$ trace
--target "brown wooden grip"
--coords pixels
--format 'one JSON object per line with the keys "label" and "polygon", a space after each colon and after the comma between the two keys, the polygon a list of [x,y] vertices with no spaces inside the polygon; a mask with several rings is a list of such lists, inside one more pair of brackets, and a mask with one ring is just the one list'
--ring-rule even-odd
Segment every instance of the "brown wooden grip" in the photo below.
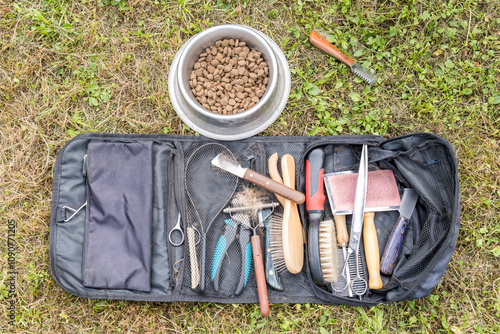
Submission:
{"label": "brown wooden grip", "polygon": [[[277,166],[279,157],[278,158],[278,153],[274,153],[274,154],[270,156],[268,163],[269,174],[272,180],[273,180],[279,183],[283,184],[283,181],[279,173]],[[281,206],[285,206],[285,198],[279,195],[276,195],[278,201],[283,205]]]}
{"label": "brown wooden grip", "polygon": [[311,32],[309,37],[311,42],[313,45],[334,57],[340,61],[351,67],[355,61],[350,58],[343,53],[329,42],[325,38],[319,34],[315,32]]}
{"label": "brown wooden grip", "polygon": [[[304,240],[304,230],[302,226],[296,203],[286,200],[284,207],[282,233],[282,239],[285,262],[288,270],[293,274],[297,274],[302,270],[304,258],[304,252],[303,248]],[[282,155],[281,164],[281,168],[283,179],[283,184],[288,187],[294,189],[295,185],[295,162],[293,157],[289,154]]]}
{"label": "brown wooden grip", "polygon": [[334,217],[336,225],[337,242],[342,246],[346,246],[349,241],[349,237],[346,225],[346,216],[344,215],[335,215]]}
{"label": "brown wooden grip", "polygon": [[294,202],[295,203],[300,204],[304,203],[305,199],[305,195],[297,190],[292,189],[269,178],[252,170],[248,169],[247,170],[242,178],[246,180],[262,187],[270,191]]}
{"label": "brown wooden grip", "polygon": [[261,313],[262,316],[265,317],[269,316],[270,312],[268,297],[265,275],[263,263],[263,259],[261,247],[260,238],[258,235],[252,235],[251,240],[253,253],[254,265],[255,272],[258,291],[258,295]]}
{"label": "brown wooden grip", "polygon": [[369,289],[381,289],[383,285],[380,274],[380,260],[377,234],[374,222],[374,212],[369,212],[364,214],[363,232],[364,248],[366,260],[369,276]]}
{"label": "brown wooden grip", "polygon": [[282,236],[283,255],[287,269],[290,273],[297,274],[302,270],[304,259],[304,249],[303,251],[304,237],[303,230],[296,204],[286,199],[283,212]]}
{"label": "brown wooden grip", "polygon": [[281,166],[283,178],[283,184],[288,187],[295,188],[295,162],[293,157],[289,154],[282,155]]}

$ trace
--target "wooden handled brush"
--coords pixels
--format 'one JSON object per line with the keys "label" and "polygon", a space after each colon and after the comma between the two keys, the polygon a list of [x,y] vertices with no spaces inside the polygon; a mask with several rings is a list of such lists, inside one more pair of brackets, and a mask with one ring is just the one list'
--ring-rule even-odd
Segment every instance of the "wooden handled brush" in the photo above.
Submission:
{"label": "wooden handled brush", "polygon": [[[279,224],[274,218],[273,230],[277,232],[278,228],[281,232],[281,237],[279,241],[274,238],[273,257],[279,271],[280,271],[278,264],[283,257],[287,269],[290,273],[295,274],[299,273],[302,269],[303,265],[303,254],[304,234],[297,207],[295,203],[277,194],[276,196],[284,208],[283,217]],[[281,167],[283,178],[280,176],[277,165],[278,161],[278,154],[274,153],[269,159],[269,173],[272,179],[278,183],[282,183],[286,186],[294,189],[295,185],[295,163],[293,157],[286,153],[282,158],[281,163]]]}
{"label": "wooden handled brush", "polygon": [[[285,262],[289,271],[293,274],[299,273],[302,269],[303,265],[304,253],[303,246],[304,242],[303,235],[303,230],[298,211],[297,204],[288,199],[285,199],[283,218],[283,247]],[[292,156],[286,153],[281,160],[283,183],[286,186],[293,189],[295,188],[295,162]]]}

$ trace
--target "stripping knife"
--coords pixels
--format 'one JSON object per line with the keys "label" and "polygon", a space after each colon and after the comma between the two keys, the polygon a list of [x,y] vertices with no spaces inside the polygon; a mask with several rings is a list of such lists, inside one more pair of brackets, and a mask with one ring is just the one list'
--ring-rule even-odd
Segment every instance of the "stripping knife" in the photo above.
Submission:
{"label": "stripping knife", "polygon": [[383,274],[390,275],[392,272],[400,254],[404,239],[406,235],[408,225],[418,199],[418,194],[413,188],[405,188],[403,193],[401,205],[399,211],[400,211],[400,215],[396,223],[386,244],[382,257],[380,270]]}
{"label": "stripping knife", "polygon": [[212,165],[217,167],[264,188],[289,200],[295,203],[300,204],[304,203],[305,199],[305,195],[298,191],[277,182],[248,168],[244,168],[230,157],[222,153],[216,156],[211,162]]}
{"label": "stripping knife", "polygon": [[368,83],[372,84],[376,82],[378,78],[370,71],[344,54],[338,49],[329,42],[322,36],[315,32],[310,32],[310,40],[313,45],[339,60],[350,67],[352,72],[361,78]]}

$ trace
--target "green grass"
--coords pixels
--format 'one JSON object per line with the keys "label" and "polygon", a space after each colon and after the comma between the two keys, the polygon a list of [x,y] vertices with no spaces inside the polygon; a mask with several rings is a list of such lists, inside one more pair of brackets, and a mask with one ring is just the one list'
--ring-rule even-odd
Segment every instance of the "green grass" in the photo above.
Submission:
{"label": "green grass", "polygon": [[[0,173],[1,293],[7,293],[7,221],[13,219],[19,224],[16,232],[18,279],[17,317],[14,328],[8,324],[6,302],[0,308],[0,332],[151,332],[163,331],[232,332],[236,329],[242,332],[403,332],[496,333],[500,331],[500,158],[500,3],[496,1],[367,1],[160,1],[64,1],[60,0],[0,2]],[[48,242],[53,167],[57,153],[71,137],[86,132],[163,133],[191,135],[196,134],[181,122],[170,104],[167,86],[169,66],[177,51],[188,38],[211,26],[227,23],[250,25],[264,32],[279,45],[287,57],[292,74],[292,91],[286,108],[279,119],[260,135],[327,135],[369,133],[391,137],[419,131],[432,131],[452,142],[458,156],[462,203],[461,229],[456,251],[442,280],[430,297],[405,303],[367,308],[309,305],[271,305],[271,317],[262,320],[257,305],[231,305],[184,303],[167,304],[114,301],[95,301],[73,297],[62,290],[49,275]],[[307,41],[310,30],[316,30],[347,54],[376,72],[380,80],[370,87],[354,76],[346,66],[316,49]]]}

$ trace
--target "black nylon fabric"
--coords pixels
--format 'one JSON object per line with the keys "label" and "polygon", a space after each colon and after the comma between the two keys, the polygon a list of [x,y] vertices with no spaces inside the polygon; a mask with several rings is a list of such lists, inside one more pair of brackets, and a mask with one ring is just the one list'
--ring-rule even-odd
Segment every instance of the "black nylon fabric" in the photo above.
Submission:
{"label": "black nylon fabric", "polygon": [[93,142],[88,145],[87,161],[88,199],[87,203],[86,240],[84,247],[84,263],[83,286],[92,288],[127,289],[149,292],[151,285],[152,193],[152,142],[124,143],[105,143]]}
{"label": "black nylon fabric", "polygon": [[[74,295],[90,298],[154,301],[189,301],[231,303],[257,303],[258,299],[254,272],[252,267],[248,283],[239,296],[233,295],[241,264],[236,246],[231,247],[226,255],[221,289],[215,292],[208,270],[206,292],[191,289],[187,241],[180,247],[173,247],[168,241],[168,234],[177,221],[180,212],[185,234],[187,221],[184,175],[186,159],[198,147],[211,141],[207,138],[190,136],[98,134],[89,133],[74,138],[59,152],[54,171],[54,184],[49,247],[52,274],[59,285]],[[371,165],[394,171],[400,190],[405,187],[415,187],[420,195],[401,254],[393,276],[383,276],[384,288],[379,291],[370,290],[362,300],[335,295],[327,286],[317,286],[312,282],[306,253],[303,271],[296,275],[281,272],[280,276],[285,290],[281,292],[268,287],[269,303],[300,303],[343,304],[364,306],[418,298],[428,295],[440,281],[455,247],[459,229],[460,205],[457,165],[452,146],[438,135],[414,134],[388,140],[378,136],[364,135],[325,137],[255,137],[233,142],[219,142],[229,148],[244,167],[249,167],[264,175],[268,175],[268,158],[276,151],[280,157],[287,152],[295,158],[297,189],[304,192],[303,160],[309,149],[320,146],[328,152],[325,173],[357,168],[362,143],[369,145]],[[151,181],[146,187],[151,193],[149,208],[151,212],[150,266],[145,285],[141,287],[103,288],[86,287],[83,283],[85,265],[83,259],[85,240],[85,210],[78,212],[70,221],[65,221],[72,213],[64,207],[78,208],[84,203],[87,194],[85,180],[82,176],[82,158],[90,143],[138,144],[151,143]],[[394,211],[377,214],[375,223],[378,229],[380,255],[398,213]],[[210,268],[215,245],[222,231],[223,221],[228,218],[222,214],[215,221],[208,234],[206,267]],[[301,217],[307,235],[307,219],[304,205],[299,205]],[[258,234],[264,242],[264,229],[257,229]],[[428,255],[423,251],[430,246],[432,250]],[[327,204],[326,217],[332,216]],[[248,183],[240,181],[238,189]],[[432,182],[442,187],[436,190]],[[118,171],[123,165],[112,168]],[[421,180],[424,176],[431,180]]]}

